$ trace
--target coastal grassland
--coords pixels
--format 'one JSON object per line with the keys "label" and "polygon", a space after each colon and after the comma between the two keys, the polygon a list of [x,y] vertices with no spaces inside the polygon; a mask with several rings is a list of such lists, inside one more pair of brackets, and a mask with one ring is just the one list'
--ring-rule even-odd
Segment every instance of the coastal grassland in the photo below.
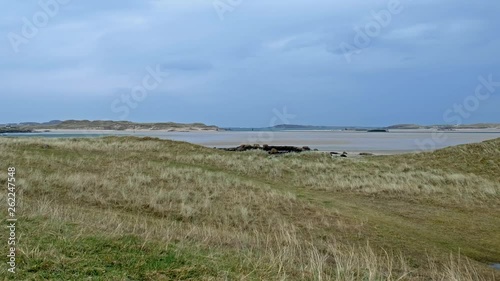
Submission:
{"label": "coastal grassland", "polygon": [[[271,156],[263,152],[226,152],[185,143],[150,138],[106,137],[89,139],[0,138],[0,183],[6,187],[7,166],[17,167],[18,199],[18,280],[78,280],[88,278],[97,280],[402,280],[499,280],[500,274],[487,266],[500,260],[500,139],[426,153],[358,158],[332,158],[327,154],[317,152]],[[1,278],[10,278],[4,265],[0,270]],[[6,193],[2,191],[0,201],[6,202]],[[7,237],[7,230],[2,228],[2,237]]]}

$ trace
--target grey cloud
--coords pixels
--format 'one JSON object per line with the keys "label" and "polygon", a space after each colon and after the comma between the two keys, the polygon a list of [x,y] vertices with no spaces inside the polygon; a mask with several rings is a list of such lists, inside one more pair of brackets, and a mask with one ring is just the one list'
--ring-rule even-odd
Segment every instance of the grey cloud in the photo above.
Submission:
{"label": "grey cloud", "polygon": [[162,68],[163,69],[167,70],[192,71],[204,71],[209,70],[213,68],[213,65],[209,62],[201,60],[178,60],[176,61],[166,62],[161,64]]}
{"label": "grey cloud", "polygon": [[[429,74],[428,83],[441,85],[434,89],[430,86],[422,96],[435,99],[433,92],[451,92],[448,96],[436,100],[436,104],[452,104],[461,98],[468,86],[465,79],[498,69],[500,42],[496,35],[500,26],[497,14],[500,9],[500,3],[492,1],[460,2],[445,0],[401,1],[406,7],[351,63],[347,63],[338,46],[344,41],[352,45],[355,34],[353,26],[364,26],[371,18],[371,13],[387,6],[387,0],[363,1],[320,0],[312,2],[294,0],[282,1],[246,0],[221,22],[209,1],[201,0],[184,1],[166,0],[134,1],[79,1],[73,0],[17,54],[13,54],[5,34],[21,29],[21,17],[32,15],[38,8],[35,2],[9,1],[0,12],[0,34],[4,40],[0,42],[0,91],[27,96],[68,98],[92,96],[95,101],[108,102],[101,98],[127,91],[144,76],[146,67],[159,64],[174,74],[149,97],[149,104],[162,104],[174,95],[180,107],[201,109],[200,101],[208,102],[206,116],[218,116],[218,112],[227,112],[223,101],[234,100],[230,112],[232,125],[243,125],[254,113],[254,118],[262,120],[261,112],[286,103],[298,110],[297,116],[306,116],[312,121],[320,119],[318,112],[329,115],[332,124],[338,118],[358,112],[370,112],[357,120],[368,120],[378,112],[368,106],[373,97],[382,96],[385,103],[398,100],[401,93],[420,95],[413,86],[409,88],[398,81],[418,77],[424,73]],[[439,73],[446,68],[461,79],[444,78]],[[146,104],[137,118],[148,119]],[[205,116],[192,110],[181,113],[187,115]],[[224,116],[216,120],[196,120],[210,123],[220,123]],[[232,115],[245,110],[245,117]],[[246,108],[253,106],[261,110],[253,112]],[[9,117],[0,113],[0,119]],[[106,103],[100,108],[110,108]]]}

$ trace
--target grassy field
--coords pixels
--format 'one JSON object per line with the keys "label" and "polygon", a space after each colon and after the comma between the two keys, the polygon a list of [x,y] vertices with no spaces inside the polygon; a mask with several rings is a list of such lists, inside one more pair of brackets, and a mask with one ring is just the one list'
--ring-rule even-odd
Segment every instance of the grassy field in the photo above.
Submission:
{"label": "grassy field", "polygon": [[[16,166],[18,229],[17,274],[7,273],[5,261],[0,269],[0,278],[9,280],[334,280],[500,280],[500,273],[487,265],[500,261],[500,139],[444,149],[430,153],[354,158],[332,158],[327,154],[315,152],[272,156],[262,152],[226,152],[184,143],[149,138],[108,137],[95,139],[0,138],[0,184],[7,188],[7,167]],[[5,238],[3,249],[7,252],[8,229],[1,227],[1,237]],[[6,202],[7,192],[2,192],[0,201]],[[3,215],[7,217],[5,202]]]}

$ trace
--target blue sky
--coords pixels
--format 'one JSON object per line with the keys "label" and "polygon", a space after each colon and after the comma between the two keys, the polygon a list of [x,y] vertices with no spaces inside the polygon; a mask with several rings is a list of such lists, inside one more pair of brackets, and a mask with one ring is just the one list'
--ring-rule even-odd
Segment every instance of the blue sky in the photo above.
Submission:
{"label": "blue sky", "polygon": [[[0,123],[60,119],[103,119],[110,120],[200,122],[222,126],[266,126],[282,123],[275,113],[285,111],[294,117],[285,121],[296,124],[381,126],[399,123],[419,123],[424,124],[500,122],[500,1],[404,0],[371,1],[223,0],[178,0],[108,1],[42,0],[38,1],[4,1],[0,16],[0,91],[2,100]],[[494,87],[483,86],[481,100],[474,93],[481,83],[479,77],[492,80]],[[460,113],[456,106],[466,106]]]}

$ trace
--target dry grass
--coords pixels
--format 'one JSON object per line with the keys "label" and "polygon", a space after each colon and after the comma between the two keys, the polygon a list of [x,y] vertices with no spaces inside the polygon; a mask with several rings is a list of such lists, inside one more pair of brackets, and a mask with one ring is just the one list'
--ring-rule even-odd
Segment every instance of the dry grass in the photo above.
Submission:
{"label": "dry grass", "polygon": [[[126,137],[108,137],[97,139],[0,139],[0,162],[4,168],[15,166],[18,171],[20,221],[24,222],[25,228],[20,230],[20,275],[26,279],[81,279],[89,277],[99,280],[245,279],[296,280],[495,280],[494,272],[478,262],[500,261],[500,191],[499,140],[422,154],[354,159],[335,159],[320,153],[307,153],[299,155],[271,156],[258,152],[233,153],[214,150],[185,143]],[[92,249],[97,248],[104,252],[89,251],[81,260],[71,255],[71,249]],[[473,160],[464,163],[454,160],[464,155]],[[450,253],[459,252],[462,256],[449,258]],[[6,182],[6,171],[0,178],[2,184]],[[121,246],[128,250],[120,255]]]}

